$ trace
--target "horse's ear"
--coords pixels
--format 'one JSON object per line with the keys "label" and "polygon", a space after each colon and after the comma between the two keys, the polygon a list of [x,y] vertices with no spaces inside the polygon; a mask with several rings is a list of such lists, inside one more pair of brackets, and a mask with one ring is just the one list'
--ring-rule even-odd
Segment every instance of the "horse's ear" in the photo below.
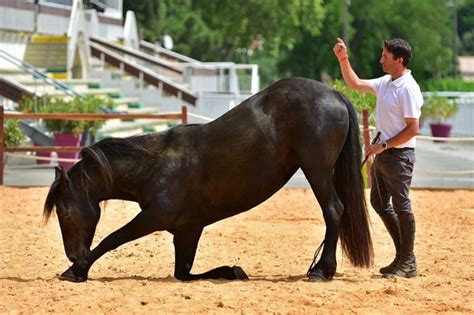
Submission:
{"label": "horse's ear", "polygon": [[55,169],[56,171],[56,177],[59,178],[59,186],[62,192],[68,192],[70,187],[69,178],[67,174],[67,172],[62,166],[60,169],[56,167]]}
{"label": "horse's ear", "polygon": [[55,167],[55,180],[56,180],[60,177],[62,173],[60,168],[56,166]]}

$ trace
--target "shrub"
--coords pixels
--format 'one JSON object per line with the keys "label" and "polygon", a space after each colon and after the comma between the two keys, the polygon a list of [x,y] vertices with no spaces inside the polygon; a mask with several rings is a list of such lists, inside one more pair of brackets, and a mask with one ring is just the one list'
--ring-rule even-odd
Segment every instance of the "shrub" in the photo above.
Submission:
{"label": "shrub", "polygon": [[[32,98],[23,98],[19,103],[18,109],[23,112],[32,113],[30,112],[47,113],[102,113],[101,108],[112,108],[113,106],[112,100],[108,99],[102,99],[92,95],[90,95],[83,98],[81,97],[76,97],[72,99],[60,98],[38,98],[35,106],[35,100]],[[52,132],[56,134],[63,133],[68,133],[77,134],[84,131],[89,131],[94,134],[106,122],[103,120],[44,120],[44,125]]]}
{"label": "shrub", "polygon": [[420,88],[424,91],[429,91],[433,92],[440,91],[449,91],[466,92],[470,92],[474,91],[474,81],[465,81],[460,78],[446,78],[442,79],[434,79],[422,82],[420,82]]}
{"label": "shrub", "polygon": [[427,98],[424,103],[422,107],[422,117],[431,119],[437,122],[444,122],[455,115],[459,109],[458,104],[453,101],[455,100],[450,100],[446,97],[442,97],[434,95]]}
{"label": "shrub", "polygon": [[344,94],[349,98],[353,105],[356,111],[368,110],[370,115],[375,111],[376,103],[376,98],[373,94],[360,92],[355,90],[350,90],[344,82],[340,80],[335,80],[333,84],[333,88],[340,92]]}
{"label": "shrub", "polygon": [[24,134],[19,126],[18,120],[14,119],[6,119],[4,125],[4,141],[3,145],[7,147],[11,147],[18,146],[21,142],[25,140],[25,136]]}

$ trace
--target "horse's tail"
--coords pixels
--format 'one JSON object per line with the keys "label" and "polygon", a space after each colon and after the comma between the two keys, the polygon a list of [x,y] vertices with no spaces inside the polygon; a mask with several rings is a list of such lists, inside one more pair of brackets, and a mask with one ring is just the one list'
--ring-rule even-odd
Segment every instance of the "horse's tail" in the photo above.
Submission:
{"label": "horse's tail", "polygon": [[362,152],[359,137],[359,127],[356,113],[350,101],[342,94],[338,92],[337,93],[347,108],[349,115],[349,128],[347,137],[342,150],[337,160],[334,175],[335,186],[339,197],[345,207],[342,215],[339,234],[340,236],[342,249],[354,266],[364,267],[368,267],[372,264],[373,256],[373,249],[369,226],[368,214],[364,191],[364,183],[361,171]]}

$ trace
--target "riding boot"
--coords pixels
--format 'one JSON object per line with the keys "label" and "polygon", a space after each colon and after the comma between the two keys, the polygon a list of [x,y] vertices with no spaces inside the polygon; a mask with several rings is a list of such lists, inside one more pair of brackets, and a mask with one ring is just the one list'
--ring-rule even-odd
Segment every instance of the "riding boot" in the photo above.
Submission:
{"label": "riding boot", "polygon": [[400,227],[397,213],[393,212],[383,214],[380,216],[393,241],[396,251],[396,255],[393,261],[387,266],[380,268],[379,273],[384,274],[393,272],[397,266],[400,255],[401,242],[400,231]]}
{"label": "riding boot", "polygon": [[384,274],[383,277],[387,278],[400,277],[411,278],[417,276],[417,268],[416,259],[413,251],[414,247],[415,231],[415,221],[414,217],[412,213],[404,213],[398,216],[399,220],[400,227],[401,243],[400,253],[398,263],[394,271]]}

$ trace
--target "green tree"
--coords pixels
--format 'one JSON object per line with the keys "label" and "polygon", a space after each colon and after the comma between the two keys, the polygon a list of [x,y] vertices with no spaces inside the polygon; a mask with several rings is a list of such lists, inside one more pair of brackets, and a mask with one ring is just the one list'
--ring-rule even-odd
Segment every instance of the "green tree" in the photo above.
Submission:
{"label": "green tree", "polygon": [[[340,78],[337,60],[331,51],[337,37],[342,37],[342,11],[343,0],[222,0],[218,1],[198,0],[160,0],[138,1],[124,0],[124,7],[135,11],[139,26],[144,28],[145,39],[152,41],[158,40],[165,34],[171,35],[175,43],[174,50],[203,61],[227,61],[259,63],[263,87],[283,76],[301,76],[324,80],[325,76]],[[382,75],[379,59],[383,41],[390,38],[400,37],[409,41],[413,48],[414,56],[410,67],[418,81],[442,77],[449,73],[452,56],[451,44],[452,32],[452,12],[448,7],[448,0],[351,0],[350,10],[349,51],[352,63],[356,71],[361,77],[368,78]],[[460,33],[469,35],[472,30],[472,0],[465,0],[459,7]],[[257,36],[264,37],[263,49],[249,53],[248,48]]]}
{"label": "green tree", "polygon": [[204,61],[233,61],[248,62],[252,61],[248,53],[248,49],[254,39],[258,36],[264,37],[264,52],[256,53],[255,58],[270,64],[269,58],[279,59],[281,54],[292,49],[307,34],[315,35],[319,34],[324,16],[324,10],[322,6],[322,0],[224,0],[218,1],[196,0],[192,1],[186,0],[175,1],[171,0],[155,0],[143,2],[126,1],[123,2],[125,10],[132,10],[136,12],[139,27],[145,28],[144,35],[146,40],[151,41],[159,40],[162,35],[169,34],[174,39],[176,51]]}
{"label": "green tree", "polygon": [[[349,52],[354,69],[362,78],[369,78],[383,75],[379,62],[380,54],[384,40],[397,37],[406,39],[412,46],[414,54],[410,67],[418,80],[434,77],[441,77],[449,72],[452,53],[451,48],[451,16],[446,1],[416,0],[390,0],[380,1],[352,0],[349,11],[351,24],[349,32],[350,37]],[[342,37],[343,22],[342,18],[343,10],[343,0],[326,0],[323,5],[326,12],[321,34],[305,34],[299,42],[292,49],[282,56],[278,62],[280,73],[315,78],[324,80],[326,73],[331,77],[341,78],[337,62],[332,52],[336,37]]]}
{"label": "green tree", "polygon": [[461,42],[461,46],[460,53],[464,55],[474,55],[474,0],[465,0],[460,3],[458,11],[458,34]]}

